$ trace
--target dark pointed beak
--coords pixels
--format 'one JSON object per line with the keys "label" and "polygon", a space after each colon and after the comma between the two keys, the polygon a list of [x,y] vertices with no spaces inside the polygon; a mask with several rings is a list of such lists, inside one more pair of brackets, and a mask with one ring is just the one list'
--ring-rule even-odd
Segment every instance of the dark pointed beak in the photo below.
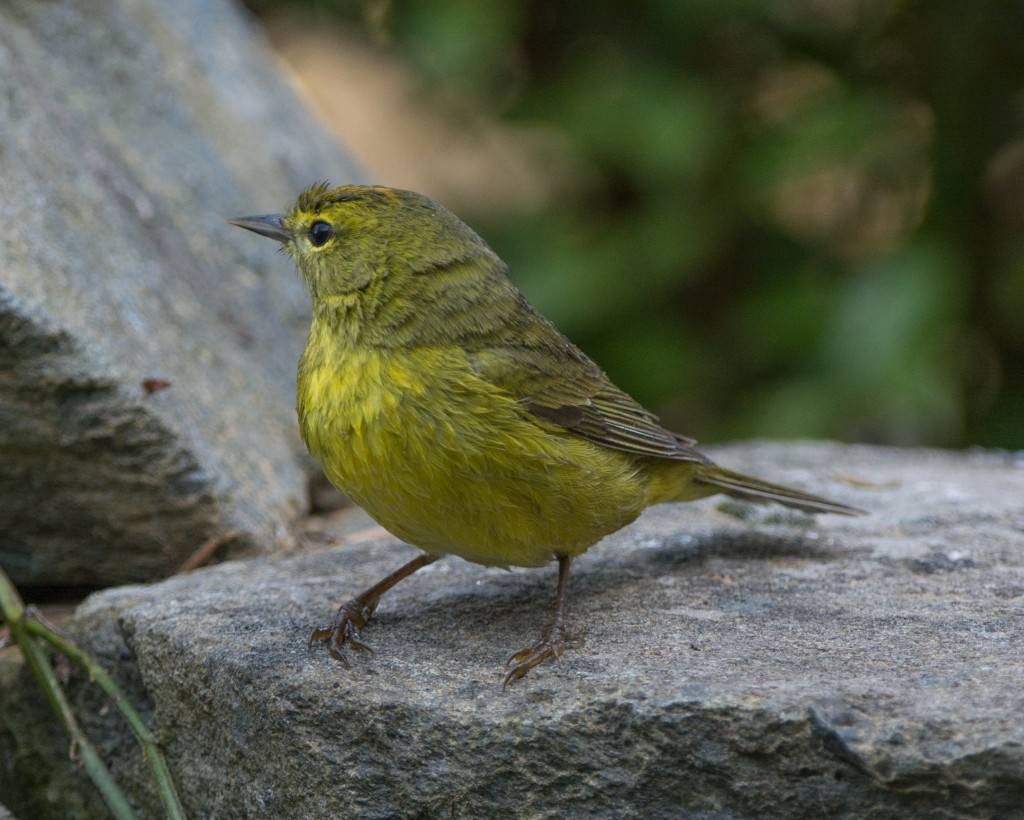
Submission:
{"label": "dark pointed beak", "polygon": [[230,224],[246,229],[278,241],[282,243],[288,243],[293,237],[292,232],[283,226],[284,214],[271,214],[267,215],[251,216],[228,220]]}

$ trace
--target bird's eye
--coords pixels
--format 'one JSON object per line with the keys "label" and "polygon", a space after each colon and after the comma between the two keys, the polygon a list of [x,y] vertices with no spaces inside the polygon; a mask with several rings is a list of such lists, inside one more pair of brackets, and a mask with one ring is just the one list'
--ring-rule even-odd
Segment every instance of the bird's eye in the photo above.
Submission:
{"label": "bird's eye", "polygon": [[330,224],[324,221],[317,221],[312,224],[309,230],[309,239],[311,244],[315,247],[322,247],[334,235],[334,229]]}

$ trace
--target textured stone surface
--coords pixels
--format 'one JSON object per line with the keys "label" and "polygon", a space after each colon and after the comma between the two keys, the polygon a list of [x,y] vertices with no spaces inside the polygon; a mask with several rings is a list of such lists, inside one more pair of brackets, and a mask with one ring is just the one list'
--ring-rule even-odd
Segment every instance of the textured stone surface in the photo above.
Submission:
{"label": "textured stone surface", "polygon": [[[297,101],[246,17],[226,1],[70,3],[13,2],[0,7],[0,280],[0,565],[24,584],[98,584],[160,577],[209,539],[230,536],[237,546],[271,548],[307,503],[303,459],[294,423],[293,369],[308,325],[308,293],[267,246],[243,240],[225,218],[286,207],[302,187],[327,175],[340,182],[355,177],[350,163]],[[154,378],[171,384],[152,394],[143,384]]]}
{"label": "textured stone surface", "polygon": [[[377,651],[353,655],[350,670],[304,645],[311,626],[328,621],[335,605],[416,554],[359,520],[319,522],[328,532],[347,527],[349,545],[292,559],[227,564],[150,586],[113,589],[89,598],[70,625],[131,687],[158,729],[192,815],[206,817],[669,817],[851,817],[1020,816],[1024,790],[1024,629],[1024,457],[1000,453],[954,453],[797,443],[738,445],[711,451],[723,464],[811,489],[871,510],[865,518],[818,517],[715,500],[656,508],[582,557],[573,567],[567,615],[571,644],[562,658],[501,691],[502,664],[513,651],[532,641],[551,610],[555,569],[497,571],[446,558],[389,592],[363,636]],[[67,816],[58,796],[87,794],[57,732],[38,733],[47,720],[18,700],[17,669],[7,668],[0,743],[17,744],[19,766],[44,773],[49,787],[28,807],[0,793],[13,809],[32,817]],[[137,749],[112,716],[95,717],[95,697],[75,689],[118,774],[148,811],[158,811],[141,782]]]}

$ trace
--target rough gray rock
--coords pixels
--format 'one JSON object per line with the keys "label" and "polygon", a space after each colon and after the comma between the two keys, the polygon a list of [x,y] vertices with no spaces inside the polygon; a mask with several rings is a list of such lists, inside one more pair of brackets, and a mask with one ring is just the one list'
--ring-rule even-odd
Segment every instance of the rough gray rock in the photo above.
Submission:
{"label": "rough gray rock", "polygon": [[[307,113],[278,71],[250,22],[227,0],[95,3],[73,0],[60,3],[17,2],[0,5],[0,166],[0,545],[0,565],[23,584],[102,584],[162,577],[210,538],[232,539],[238,547],[269,548],[285,535],[283,526],[306,508],[305,467],[294,419],[294,369],[308,323],[308,293],[265,247],[241,239],[225,218],[286,207],[302,187],[328,175],[340,182],[355,176],[350,162]],[[165,390],[147,391],[150,378],[170,381]]]}
{"label": "rough gray rock", "polygon": [[[389,593],[363,636],[377,652],[352,654],[350,670],[304,645],[311,626],[327,622],[336,606],[416,553],[349,519],[349,546],[291,559],[226,564],[152,585],[108,590],[85,601],[70,627],[143,702],[162,739],[190,812],[197,817],[848,817],[1008,817],[1024,815],[1024,641],[1024,457],[1005,453],[961,453],[799,443],[739,445],[710,451],[725,465],[820,492],[870,510],[865,518],[818,517],[718,500],[658,507],[578,560],[572,570],[567,613],[571,644],[559,662],[543,665],[503,692],[502,662],[534,638],[551,611],[556,569],[501,571],[449,559],[433,564]],[[0,716],[0,741],[20,749],[14,779],[36,776],[35,802],[28,806],[0,793],[13,809],[32,817],[73,816],[55,797],[91,792],[66,761],[66,744],[37,710],[18,701],[17,669],[0,669],[8,682]],[[97,717],[98,698],[78,685],[74,690],[118,775],[147,812],[159,813],[142,777],[138,751],[112,715]]]}

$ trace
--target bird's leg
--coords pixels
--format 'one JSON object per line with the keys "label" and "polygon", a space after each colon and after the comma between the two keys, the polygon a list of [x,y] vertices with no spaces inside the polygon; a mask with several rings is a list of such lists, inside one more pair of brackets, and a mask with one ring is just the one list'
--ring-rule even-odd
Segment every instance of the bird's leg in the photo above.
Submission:
{"label": "bird's leg", "polygon": [[539,640],[530,647],[522,649],[513,655],[505,665],[512,667],[504,679],[503,688],[507,687],[512,680],[522,678],[533,668],[550,657],[560,658],[563,647],[563,611],[570,565],[572,558],[562,554],[558,558],[559,569],[554,618],[544,629]]}
{"label": "bird's leg", "polygon": [[398,583],[420,569],[436,561],[439,556],[424,554],[410,561],[350,601],[340,606],[330,627],[313,629],[308,645],[310,650],[317,641],[327,641],[330,655],[345,665],[349,665],[343,650],[345,643],[355,649],[372,651],[371,647],[362,642],[359,637],[359,629],[365,626],[377,606],[381,596]]}

